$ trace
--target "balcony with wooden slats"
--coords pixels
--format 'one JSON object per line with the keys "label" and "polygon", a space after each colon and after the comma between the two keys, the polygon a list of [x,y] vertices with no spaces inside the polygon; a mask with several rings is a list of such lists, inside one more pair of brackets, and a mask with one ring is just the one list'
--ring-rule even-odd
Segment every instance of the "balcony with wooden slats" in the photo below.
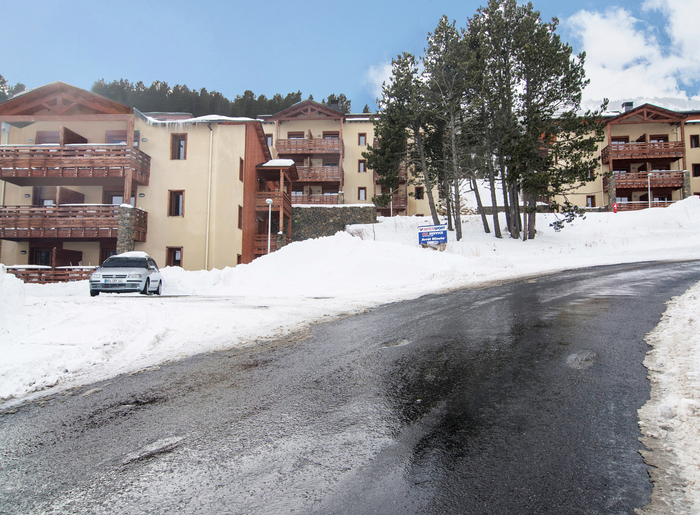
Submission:
{"label": "balcony with wooden slats", "polygon": [[298,154],[340,154],[344,148],[342,139],[311,139],[307,138],[303,139],[278,139],[275,146],[277,150],[278,155]]}
{"label": "balcony with wooden slats", "polygon": [[[267,254],[268,236],[267,234],[256,234],[255,239],[254,254],[255,252],[256,257]],[[277,234],[270,234],[270,251],[271,253],[277,250]],[[291,243],[291,239],[285,236],[286,244]]]}
{"label": "balcony with wooden slats", "polygon": [[132,180],[135,184],[148,185],[150,174],[150,156],[138,149],[122,145],[88,144],[63,146],[45,145],[0,145],[0,179],[21,186],[36,185],[56,180],[71,179],[71,182],[87,185],[105,183],[99,179],[124,178],[126,174],[126,168],[132,168]]}
{"label": "balcony with wooden slats", "polygon": [[266,202],[267,199],[273,199],[272,208],[273,211],[279,212],[280,208],[284,209],[284,212],[291,214],[291,208],[292,202],[290,197],[288,194],[281,192],[264,191],[266,192],[256,192],[256,211],[268,211],[269,208]]}
{"label": "balcony with wooden slats", "polygon": [[297,205],[302,205],[306,204],[315,205],[334,205],[339,204],[339,195],[335,192],[330,194],[318,194],[304,195],[302,194],[292,195],[292,204]]}
{"label": "balcony with wooden slats", "polygon": [[[0,207],[0,239],[4,239],[17,241],[38,238],[49,238],[91,240],[117,238],[118,228],[119,206],[105,205],[62,205],[58,206],[37,207],[33,206],[16,206]],[[148,216],[147,212],[137,208],[135,214],[134,242],[146,242]]]}
{"label": "balcony with wooden slats", "polygon": [[[652,188],[664,188],[677,189],[683,187],[684,175],[682,171],[653,171],[648,173],[644,172],[629,173],[623,172],[615,172],[613,175],[616,189],[646,189],[650,186]],[[603,177],[603,188],[608,189],[609,177]]]}
{"label": "balcony with wooden slats", "polygon": [[342,178],[342,173],[339,166],[297,166],[298,178],[298,182],[340,182]]}
{"label": "balcony with wooden slats", "polygon": [[675,160],[683,158],[685,151],[685,147],[684,142],[654,142],[650,143],[642,142],[633,142],[631,143],[619,143],[607,146],[601,151],[601,156],[603,164],[609,164],[611,160],[618,161],[632,161],[643,162],[658,159],[668,159]]}

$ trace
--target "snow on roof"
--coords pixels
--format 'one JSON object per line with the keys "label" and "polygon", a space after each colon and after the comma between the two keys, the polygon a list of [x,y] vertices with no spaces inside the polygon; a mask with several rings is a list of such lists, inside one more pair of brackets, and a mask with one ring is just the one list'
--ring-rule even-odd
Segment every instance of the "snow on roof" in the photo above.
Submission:
{"label": "snow on roof", "polygon": [[232,122],[247,122],[260,121],[251,118],[243,117],[231,117],[219,115],[208,115],[186,119],[170,120],[159,120],[150,116],[143,114],[145,121],[150,125],[155,125],[168,126],[173,125],[177,126],[188,125],[193,125],[203,123]]}
{"label": "snow on roof", "polygon": [[294,161],[291,159],[273,159],[269,161],[261,165],[261,166],[266,167],[288,167],[294,165]]}

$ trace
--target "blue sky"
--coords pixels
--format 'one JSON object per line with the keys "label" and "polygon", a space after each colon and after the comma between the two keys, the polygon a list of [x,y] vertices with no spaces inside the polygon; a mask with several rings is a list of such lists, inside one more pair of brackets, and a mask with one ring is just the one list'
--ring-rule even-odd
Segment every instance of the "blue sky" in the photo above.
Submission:
{"label": "blue sky", "polygon": [[[3,2],[0,27],[6,47],[0,62],[0,73],[12,84],[20,81],[31,88],[60,80],[89,90],[96,79],[142,81],[148,85],[155,80],[218,91],[231,99],[249,89],[257,95],[302,91],[304,99],[312,94],[317,101],[331,93],[344,93],[352,100],[353,111],[360,112],[366,103],[372,109],[392,57],[404,51],[421,54],[428,32],[434,29],[443,13],[462,27],[484,1],[357,1],[346,5],[315,1],[295,2],[272,0],[265,2],[209,1],[125,1],[109,4],[93,0]],[[601,0],[574,2],[543,0],[532,2],[547,20],[556,15],[561,23],[559,33],[578,51],[588,52],[587,72],[592,82],[585,95],[594,104],[604,96],[614,101],[628,99],[676,99],[680,104],[668,107],[682,107],[689,97],[700,97],[700,57],[695,55],[700,45],[698,0],[658,0],[605,2]]]}

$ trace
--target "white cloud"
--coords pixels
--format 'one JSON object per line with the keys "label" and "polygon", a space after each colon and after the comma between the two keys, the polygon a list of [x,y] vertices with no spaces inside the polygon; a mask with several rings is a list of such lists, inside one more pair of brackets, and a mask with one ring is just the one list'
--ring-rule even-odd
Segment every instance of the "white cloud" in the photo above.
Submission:
{"label": "white cloud", "polygon": [[378,99],[382,97],[382,87],[385,82],[388,83],[392,74],[392,66],[391,62],[386,63],[374,66],[370,66],[365,75],[365,82],[368,86],[369,91]]}
{"label": "white cloud", "polygon": [[[602,98],[619,99],[645,99],[650,102],[654,99],[700,100],[697,91],[687,91],[684,85],[700,79],[700,58],[694,51],[700,44],[700,36],[697,32],[698,18],[697,0],[647,0],[642,7],[643,14],[658,10],[666,17],[666,31],[671,41],[670,47],[664,47],[654,28],[625,9],[618,7],[611,7],[603,13],[582,10],[566,20],[565,26],[571,30],[586,53],[586,73],[591,82],[584,92],[584,98],[590,103],[599,103]],[[611,103],[612,110],[619,107]]]}

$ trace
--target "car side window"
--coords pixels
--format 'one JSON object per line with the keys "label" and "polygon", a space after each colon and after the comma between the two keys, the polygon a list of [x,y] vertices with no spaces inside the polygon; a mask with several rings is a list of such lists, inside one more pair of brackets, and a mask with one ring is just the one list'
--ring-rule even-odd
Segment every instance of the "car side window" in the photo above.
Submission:
{"label": "car side window", "polygon": [[148,261],[149,267],[153,267],[157,272],[158,270],[158,269],[157,265],[153,259],[149,259]]}

